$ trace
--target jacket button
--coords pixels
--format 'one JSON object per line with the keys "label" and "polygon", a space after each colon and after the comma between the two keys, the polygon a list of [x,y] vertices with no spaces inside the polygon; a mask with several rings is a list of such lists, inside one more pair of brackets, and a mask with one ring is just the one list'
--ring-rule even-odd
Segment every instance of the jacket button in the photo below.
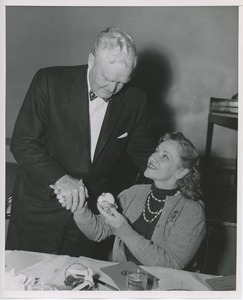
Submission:
{"label": "jacket button", "polygon": [[159,226],[161,225],[157,225],[157,228],[161,227]]}

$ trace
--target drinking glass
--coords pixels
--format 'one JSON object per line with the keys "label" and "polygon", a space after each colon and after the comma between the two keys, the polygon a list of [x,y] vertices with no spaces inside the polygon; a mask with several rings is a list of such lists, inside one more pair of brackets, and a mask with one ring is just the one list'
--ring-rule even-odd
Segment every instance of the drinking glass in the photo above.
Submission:
{"label": "drinking glass", "polygon": [[147,282],[147,272],[144,271],[140,269],[136,269],[128,271],[127,276],[126,286],[127,290],[133,291],[138,290],[146,290]]}

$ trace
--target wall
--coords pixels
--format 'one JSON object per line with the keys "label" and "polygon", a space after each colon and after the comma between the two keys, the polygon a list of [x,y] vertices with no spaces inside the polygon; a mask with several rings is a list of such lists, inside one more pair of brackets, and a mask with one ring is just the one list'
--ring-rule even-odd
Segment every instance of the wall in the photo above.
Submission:
{"label": "wall", "polygon": [[[145,62],[153,59],[144,75],[144,89],[149,79],[153,79],[148,91],[150,100],[155,101],[160,109],[153,109],[153,102],[150,106],[150,113],[154,114],[153,123],[159,134],[162,129],[179,130],[185,133],[194,143],[201,153],[204,153],[207,127],[207,118],[210,97],[218,97],[229,98],[236,94],[238,89],[237,74],[238,60],[237,62],[238,11],[237,7],[14,7],[8,6],[7,11],[7,63],[6,136],[11,137],[16,117],[33,75],[39,68],[55,65],[73,65],[86,63],[94,41],[99,30],[112,26],[120,27],[127,31],[134,37],[139,49],[144,51]],[[237,140],[237,135],[235,131],[216,126],[213,144],[213,154],[223,157],[231,158],[235,156],[235,147]],[[14,161],[7,149],[7,161]]]}

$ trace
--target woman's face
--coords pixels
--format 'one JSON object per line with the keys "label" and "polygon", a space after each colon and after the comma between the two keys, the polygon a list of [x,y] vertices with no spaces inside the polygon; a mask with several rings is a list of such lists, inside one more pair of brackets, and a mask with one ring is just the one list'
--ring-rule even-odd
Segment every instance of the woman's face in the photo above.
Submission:
{"label": "woman's face", "polygon": [[155,184],[155,186],[159,188],[170,189],[177,187],[177,180],[183,177],[188,171],[181,166],[181,161],[179,149],[179,145],[176,141],[170,140],[166,140],[161,143],[156,149],[154,153],[149,157],[147,167],[144,173],[145,176],[153,180]]}

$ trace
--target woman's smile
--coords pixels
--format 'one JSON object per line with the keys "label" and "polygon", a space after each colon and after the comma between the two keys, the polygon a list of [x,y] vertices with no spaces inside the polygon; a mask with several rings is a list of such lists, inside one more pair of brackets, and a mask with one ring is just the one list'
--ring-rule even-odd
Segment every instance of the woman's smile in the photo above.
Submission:
{"label": "woman's smile", "polygon": [[151,162],[149,162],[147,168],[155,170],[159,169]]}

